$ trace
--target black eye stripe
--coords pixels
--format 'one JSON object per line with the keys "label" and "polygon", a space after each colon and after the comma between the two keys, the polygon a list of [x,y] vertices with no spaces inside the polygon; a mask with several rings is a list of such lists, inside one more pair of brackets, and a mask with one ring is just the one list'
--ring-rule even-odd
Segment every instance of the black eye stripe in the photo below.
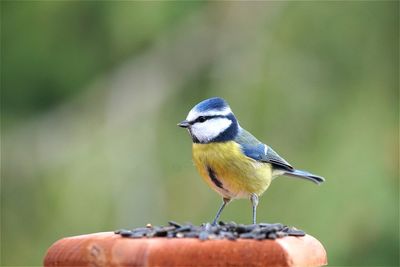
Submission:
{"label": "black eye stripe", "polygon": [[226,116],[222,115],[213,115],[211,116],[200,116],[198,117],[194,120],[190,122],[191,125],[196,123],[198,122],[202,122],[206,121],[210,119],[217,118],[226,118]]}

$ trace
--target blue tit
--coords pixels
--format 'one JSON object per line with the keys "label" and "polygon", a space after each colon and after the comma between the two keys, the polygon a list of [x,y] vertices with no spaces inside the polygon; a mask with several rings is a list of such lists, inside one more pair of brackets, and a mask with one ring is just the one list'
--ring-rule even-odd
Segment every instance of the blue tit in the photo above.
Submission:
{"label": "blue tit", "polygon": [[253,224],[256,224],[256,211],[259,197],[265,192],[275,177],[286,175],[311,181],[317,184],[324,182],[324,178],[302,170],[297,170],[270,147],[262,143],[250,133],[241,127],[227,102],[223,98],[215,97],[203,101],[192,108],[188,114],[186,119],[177,125],[188,130],[192,139],[192,157],[196,167],[206,183],[222,197],[223,201],[213,221],[215,226],[225,206],[233,199],[248,198],[252,204]]}

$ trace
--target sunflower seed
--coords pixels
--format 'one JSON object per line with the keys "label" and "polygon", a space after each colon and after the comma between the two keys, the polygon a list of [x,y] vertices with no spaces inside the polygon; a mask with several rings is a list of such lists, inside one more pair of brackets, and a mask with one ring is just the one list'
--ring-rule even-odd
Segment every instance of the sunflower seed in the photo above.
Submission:
{"label": "sunflower seed", "polygon": [[136,228],[132,230],[118,229],[114,233],[124,237],[137,238],[147,237],[150,238],[155,237],[178,238],[199,238],[200,240],[223,239],[234,240],[239,238],[260,240],[265,239],[272,239],[281,238],[289,235],[292,236],[304,236],[305,232],[297,229],[293,227],[289,227],[280,223],[269,224],[265,223],[246,225],[233,222],[226,223],[221,221],[216,225],[212,225],[209,223],[204,223],[199,226],[195,226],[190,223],[179,224],[179,223],[173,221],[169,221],[167,226],[155,226],[148,224],[144,227]]}
{"label": "sunflower seed", "polygon": [[175,226],[173,227],[179,228],[183,226],[178,223],[174,221],[168,221],[168,224],[171,226]]}

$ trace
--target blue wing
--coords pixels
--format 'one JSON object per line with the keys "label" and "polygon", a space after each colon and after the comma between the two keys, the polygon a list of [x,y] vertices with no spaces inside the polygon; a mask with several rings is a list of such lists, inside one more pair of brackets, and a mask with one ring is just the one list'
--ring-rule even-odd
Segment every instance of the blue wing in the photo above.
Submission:
{"label": "blue wing", "polygon": [[271,148],[261,142],[248,132],[242,128],[240,128],[239,132],[235,140],[241,147],[244,154],[248,157],[261,162],[271,163],[275,167],[285,170],[289,171],[293,171],[294,169],[289,163],[280,156]]}
{"label": "blue wing", "polygon": [[252,135],[241,127],[237,136],[234,141],[238,143],[241,147],[244,154],[248,157],[261,162],[271,163],[275,168],[283,170],[285,174],[290,176],[304,179],[309,180],[317,184],[323,183],[326,180],[322,177],[305,171],[299,170],[294,169],[289,163],[280,156],[270,147],[262,143]]}

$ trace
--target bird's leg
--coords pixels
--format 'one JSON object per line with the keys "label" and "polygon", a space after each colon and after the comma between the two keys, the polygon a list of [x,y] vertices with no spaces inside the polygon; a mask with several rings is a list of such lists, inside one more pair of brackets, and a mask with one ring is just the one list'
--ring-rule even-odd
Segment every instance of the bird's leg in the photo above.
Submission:
{"label": "bird's leg", "polygon": [[253,224],[256,224],[256,211],[259,200],[258,201],[258,196],[256,194],[252,193],[250,197],[250,198],[252,205],[253,220]]}
{"label": "bird's leg", "polygon": [[229,203],[231,199],[227,198],[223,198],[223,202],[218,211],[217,212],[217,213],[214,220],[213,219],[212,225],[216,225],[225,206]]}

